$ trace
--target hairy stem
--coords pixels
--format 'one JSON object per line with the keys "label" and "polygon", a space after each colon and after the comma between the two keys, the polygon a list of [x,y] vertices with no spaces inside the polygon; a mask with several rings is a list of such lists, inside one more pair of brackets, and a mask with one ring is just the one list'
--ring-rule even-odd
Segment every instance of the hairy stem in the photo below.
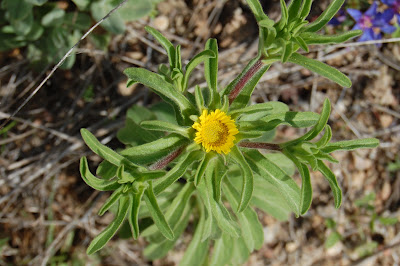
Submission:
{"label": "hairy stem", "polygon": [[183,147],[180,147],[163,158],[150,166],[149,169],[152,170],[159,170],[164,168],[165,167],[182,153],[183,149]]}
{"label": "hairy stem", "polygon": [[248,142],[244,141],[237,144],[241,147],[257,149],[264,149],[271,150],[280,151],[282,150],[280,146],[277,144],[268,143],[258,142]]}

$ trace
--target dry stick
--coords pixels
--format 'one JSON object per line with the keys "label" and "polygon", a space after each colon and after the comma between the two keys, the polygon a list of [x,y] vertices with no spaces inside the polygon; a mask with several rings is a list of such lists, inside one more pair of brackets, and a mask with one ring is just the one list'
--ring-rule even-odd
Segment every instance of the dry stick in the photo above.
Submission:
{"label": "dry stick", "polygon": [[120,8],[128,0],[123,0],[118,6],[114,8],[99,21],[86,32],[80,39],[64,56],[39,85],[29,96],[17,109],[17,110],[12,113],[0,126],[0,130],[1,129],[19,112],[33,97],[49,79],[59,67],[60,67],[67,57],[69,57],[75,47],[77,47],[80,43],[83,40],[99,25],[106,19],[114,12]]}

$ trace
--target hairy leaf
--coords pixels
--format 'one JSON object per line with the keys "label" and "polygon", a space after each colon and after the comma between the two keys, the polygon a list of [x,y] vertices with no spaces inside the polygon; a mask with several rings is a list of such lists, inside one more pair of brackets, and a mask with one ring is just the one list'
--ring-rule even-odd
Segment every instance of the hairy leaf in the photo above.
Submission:
{"label": "hairy leaf", "polygon": [[85,182],[87,184],[93,188],[100,191],[106,191],[113,190],[117,189],[120,185],[117,181],[118,180],[110,180],[112,181],[97,178],[90,172],[87,161],[86,157],[82,157],[80,160],[80,171],[82,178]]}

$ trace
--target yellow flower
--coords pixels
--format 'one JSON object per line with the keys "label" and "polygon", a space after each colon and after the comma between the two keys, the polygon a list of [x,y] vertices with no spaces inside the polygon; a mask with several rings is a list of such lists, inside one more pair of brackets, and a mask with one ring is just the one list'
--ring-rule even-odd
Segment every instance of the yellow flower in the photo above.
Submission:
{"label": "yellow flower", "polygon": [[197,130],[195,139],[194,140],[196,143],[201,144],[206,150],[206,152],[215,151],[221,154],[222,152],[228,154],[234,145],[235,135],[239,133],[234,121],[225,113],[218,109],[217,109],[209,114],[207,110],[204,110],[201,116],[199,117],[199,121],[194,123],[192,127]]}

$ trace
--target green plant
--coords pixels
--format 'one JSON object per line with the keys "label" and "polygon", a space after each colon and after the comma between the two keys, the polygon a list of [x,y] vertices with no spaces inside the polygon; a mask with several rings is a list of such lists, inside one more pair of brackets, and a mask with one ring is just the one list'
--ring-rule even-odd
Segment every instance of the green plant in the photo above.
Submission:
{"label": "green plant", "polygon": [[[170,65],[160,65],[158,74],[139,68],[128,68],[124,72],[129,78],[128,85],[138,82],[150,88],[162,98],[165,102],[149,108],[134,106],[128,111],[125,127],[118,132],[118,139],[127,146],[124,150],[117,152],[103,145],[86,129],[81,130],[82,137],[91,150],[104,159],[97,169],[98,178],[90,172],[86,157],[81,158],[80,170],[83,180],[94,189],[105,191],[114,191],[98,213],[102,215],[118,202],[115,218],[92,242],[87,251],[90,255],[105,246],[127,218],[134,240],[142,234],[150,243],[143,253],[151,260],[164,256],[174,245],[187,226],[191,216],[195,225],[193,237],[181,262],[182,265],[200,265],[207,260],[212,265],[235,264],[245,262],[252,251],[261,247],[263,243],[263,230],[253,207],[257,207],[282,220],[292,211],[297,216],[305,214],[311,205],[312,191],[309,168],[322,173],[330,184],[337,209],[341,203],[341,190],[334,174],[324,162],[338,162],[330,155],[333,151],[376,147],[380,142],[376,139],[369,139],[331,142],[332,132],[328,124],[330,113],[330,101],[326,98],[320,115],[312,112],[292,112],[284,103],[272,102],[249,105],[251,95],[260,78],[274,62],[292,62],[326,77],[343,86],[351,87],[351,81],[338,70],[323,63],[300,54],[298,50],[309,51],[308,46],[312,44],[340,43],[358,35],[361,31],[351,31],[340,35],[328,36],[316,34],[338,11],[345,0],[334,0],[316,21],[308,23],[306,18],[311,8],[311,0],[293,0],[288,7],[281,0],[282,16],[280,21],[274,22],[265,15],[258,0],[246,0],[258,21],[260,36],[258,54],[227,87],[219,91],[217,81],[218,59],[218,48],[216,39],[207,40],[205,49],[189,61],[185,68],[182,64],[179,45],[174,47],[171,42],[153,28],[146,27],[147,31],[166,49]],[[312,127],[307,133],[296,139],[278,144],[270,142],[274,135],[274,128],[283,124],[298,128]],[[188,91],[188,79],[195,67],[203,61],[205,66],[206,89],[195,86],[194,92]],[[291,178],[295,166],[302,177],[301,187]],[[212,244],[214,250],[208,259],[208,250]],[[322,138],[315,139],[323,132]]]}
{"label": "green plant", "polygon": [[[114,7],[119,4],[123,0],[72,0],[75,7],[73,11],[69,11],[68,6],[63,7],[56,2],[45,0],[3,0],[0,6],[0,51],[4,51],[20,47],[27,47],[27,57],[33,65],[42,67],[48,64],[59,62],[62,58],[89,28],[93,24],[93,20],[99,21]],[[128,0],[126,4],[102,23],[102,27],[111,33],[120,34],[125,31],[125,22],[134,20],[154,13],[154,7],[160,0],[143,1],[137,0]],[[109,33],[100,35],[92,35],[91,38],[96,45],[101,45],[101,48],[106,48],[110,38]],[[73,54],[63,63],[62,67],[67,69],[72,67],[75,61],[75,55]]]}

